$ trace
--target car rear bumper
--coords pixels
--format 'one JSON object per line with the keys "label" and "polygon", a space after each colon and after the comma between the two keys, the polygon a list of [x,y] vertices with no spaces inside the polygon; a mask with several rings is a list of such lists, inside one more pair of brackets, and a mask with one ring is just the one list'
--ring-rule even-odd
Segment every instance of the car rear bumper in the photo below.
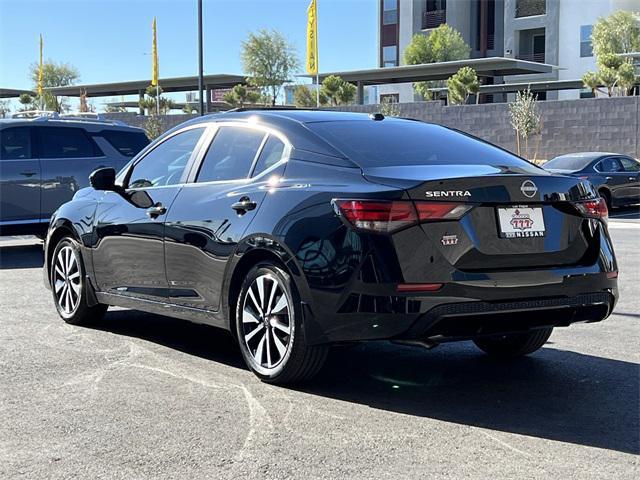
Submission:
{"label": "car rear bumper", "polygon": [[[591,323],[603,320],[611,314],[618,297],[617,280],[604,272],[593,273],[559,274],[555,272],[556,280],[552,281],[553,271],[538,272],[520,272],[520,285],[509,286],[493,277],[492,281],[466,282],[454,282],[445,284],[441,290],[417,295],[350,295],[354,299],[348,308],[343,308],[319,329],[313,329],[309,343],[340,342],[371,340],[425,340],[439,342],[463,340],[485,335],[520,332],[538,328],[566,326],[581,322]],[[538,282],[527,281],[527,277],[538,278]]]}

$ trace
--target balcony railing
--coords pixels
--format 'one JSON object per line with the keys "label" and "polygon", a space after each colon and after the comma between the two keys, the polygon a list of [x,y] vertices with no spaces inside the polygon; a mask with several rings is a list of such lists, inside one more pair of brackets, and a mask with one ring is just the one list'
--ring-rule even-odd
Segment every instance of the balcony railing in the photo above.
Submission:
{"label": "balcony railing", "polygon": [[422,29],[436,28],[442,24],[446,23],[446,9],[427,11],[423,12],[422,25]]}
{"label": "balcony railing", "polygon": [[516,3],[515,15],[517,18],[538,15],[542,15],[546,14],[546,0],[517,0]]}
{"label": "balcony railing", "polygon": [[518,54],[516,57],[517,59],[535,62],[538,63],[545,63],[545,53],[543,52],[541,53],[536,53]]}

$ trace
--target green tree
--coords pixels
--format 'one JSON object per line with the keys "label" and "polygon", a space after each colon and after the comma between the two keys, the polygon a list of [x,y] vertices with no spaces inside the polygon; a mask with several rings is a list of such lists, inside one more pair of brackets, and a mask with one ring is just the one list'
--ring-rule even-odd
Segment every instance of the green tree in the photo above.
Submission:
{"label": "green tree", "polygon": [[594,24],[591,39],[597,66],[597,72],[586,72],[582,79],[585,86],[592,89],[594,93],[600,91],[601,86],[606,88],[606,94],[611,98],[616,90],[626,95],[636,82],[635,69],[630,60],[622,58],[618,54],[640,51],[640,14],[627,11],[616,11],[607,17],[601,18]]}
{"label": "green tree", "polygon": [[274,105],[283,84],[289,81],[292,76],[299,67],[299,60],[295,49],[279,31],[262,29],[257,33],[250,33],[248,39],[242,42],[242,49],[241,58],[244,72],[248,75],[247,80],[250,85],[266,90],[271,97],[271,103]]}
{"label": "green tree", "polygon": [[394,100],[390,97],[384,97],[381,102],[380,107],[380,112],[386,117],[399,117],[401,112],[400,113],[400,108],[398,102]]}
{"label": "green tree", "polygon": [[[529,154],[529,139],[532,135],[541,133],[542,121],[538,108],[536,96],[528,89],[523,92],[517,92],[515,102],[509,104],[509,110],[511,118],[511,122],[516,134],[516,144],[517,154],[521,155],[521,147],[520,138],[524,139],[525,145],[524,153],[528,158]],[[534,156],[535,159],[537,151]]]}
{"label": "green tree", "polygon": [[594,55],[599,58],[606,54],[627,53],[640,51],[640,13],[634,12],[619,10],[606,17],[600,17],[594,25],[591,37]]}
{"label": "green tree", "polygon": [[449,103],[455,105],[466,104],[470,94],[474,94],[478,93],[480,85],[475,70],[470,67],[461,67],[457,73],[450,77],[447,81],[448,95]]}
{"label": "green tree", "polygon": [[[43,63],[42,85],[44,90],[42,97],[36,96],[33,103],[35,107],[41,105],[47,110],[51,110],[60,113],[68,110],[69,106],[67,100],[63,97],[55,96],[48,91],[47,88],[66,86],[72,85],[78,81],[80,77],[78,70],[74,67],[67,63],[58,63],[48,60]],[[38,63],[32,63],[30,66],[30,76],[34,86],[35,91],[38,85],[39,69]]]}
{"label": "green tree", "polygon": [[[427,35],[419,34],[414,35],[410,43],[405,50],[404,55],[404,63],[410,65],[460,60],[468,59],[471,49],[458,31],[446,24],[442,24]],[[413,89],[426,100],[432,99],[432,95],[429,89],[441,85],[441,82],[416,82]]]}
{"label": "green tree", "polygon": [[10,103],[8,100],[0,100],[0,118],[4,118],[11,112]]}
{"label": "green tree", "polygon": [[260,92],[254,91],[256,90],[249,89],[244,85],[235,85],[230,91],[224,94],[223,99],[226,102],[235,107],[242,108],[245,104],[249,103],[254,104],[260,100],[261,96]]}
{"label": "green tree", "polygon": [[[352,84],[344,81],[340,76],[330,75],[324,79],[321,85],[321,103],[327,103],[335,106],[352,103],[356,94],[356,87]],[[323,102],[323,96],[325,101]]]}
{"label": "green tree", "polygon": [[[161,87],[156,88],[155,86],[150,85],[145,92],[145,97],[139,101],[139,106],[146,110],[147,114],[152,116],[161,114],[163,115],[168,113],[171,109],[175,108],[175,103],[170,99],[162,96],[163,91]],[[158,102],[155,98],[160,94]]]}
{"label": "green tree", "polygon": [[303,107],[301,108],[310,107],[315,107],[317,103],[316,97],[307,86],[303,85],[298,85],[294,91],[294,104],[298,107]]}
{"label": "green tree", "polygon": [[164,132],[164,126],[160,118],[156,115],[152,115],[144,122],[143,127],[144,128],[148,138],[151,140],[153,140],[159,136]]}
{"label": "green tree", "polygon": [[34,97],[27,93],[24,93],[20,95],[18,100],[21,105],[21,106],[18,111],[27,111],[36,109],[36,106],[34,104]]}

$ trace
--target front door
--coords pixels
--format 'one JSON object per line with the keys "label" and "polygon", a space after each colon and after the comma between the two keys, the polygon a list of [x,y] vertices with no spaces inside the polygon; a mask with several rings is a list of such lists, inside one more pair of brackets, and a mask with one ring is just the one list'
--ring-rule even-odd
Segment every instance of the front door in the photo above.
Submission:
{"label": "front door", "polygon": [[32,132],[30,127],[13,127],[0,130],[0,226],[10,224],[38,224],[41,219],[41,173],[40,162],[32,147]]}
{"label": "front door", "polygon": [[104,292],[150,299],[167,299],[168,291],[165,271],[163,239],[165,219],[186,177],[190,163],[196,155],[206,127],[189,127],[172,135],[159,144],[133,165],[124,180],[124,193],[106,192],[98,207],[95,218],[93,259],[96,281],[99,289]]}
{"label": "front door", "polygon": [[165,263],[173,303],[213,311],[219,311],[223,278],[228,259],[234,252],[245,231],[259,210],[268,190],[268,180],[283,171],[285,165],[280,161],[288,155],[289,148],[283,139],[255,128],[244,126],[223,125],[218,130],[192,182],[183,187],[167,217],[165,233]]}

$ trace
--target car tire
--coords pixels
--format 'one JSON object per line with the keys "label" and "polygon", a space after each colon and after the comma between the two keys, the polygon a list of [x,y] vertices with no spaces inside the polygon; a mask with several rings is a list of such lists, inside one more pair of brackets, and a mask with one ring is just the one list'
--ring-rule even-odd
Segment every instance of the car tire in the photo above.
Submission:
{"label": "car tire", "polygon": [[109,306],[101,304],[89,306],[87,302],[86,281],[86,271],[83,264],[80,250],[76,242],[71,237],[64,237],[57,244],[52,257],[50,272],[50,283],[55,305],[59,315],[67,323],[75,325],[82,325],[101,320]]}
{"label": "car tire", "polygon": [[479,348],[489,355],[497,357],[508,358],[523,356],[534,352],[541,348],[548,340],[554,328],[544,328],[521,334],[512,334],[478,338],[473,341]]}
{"label": "car tire", "polygon": [[246,275],[236,302],[236,332],[239,345],[246,364],[262,381],[274,384],[289,384],[307,381],[317,374],[327,358],[328,345],[307,345],[305,335],[300,297],[291,276],[279,266],[269,262],[262,262],[253,267]]}
{"label": "car tire", "polygon": [[603,189],[598,192],[600,196],[604,199],[608,210],[611,211],[613,207],[612,205],[612,201],[611,194],[606,190]]}

